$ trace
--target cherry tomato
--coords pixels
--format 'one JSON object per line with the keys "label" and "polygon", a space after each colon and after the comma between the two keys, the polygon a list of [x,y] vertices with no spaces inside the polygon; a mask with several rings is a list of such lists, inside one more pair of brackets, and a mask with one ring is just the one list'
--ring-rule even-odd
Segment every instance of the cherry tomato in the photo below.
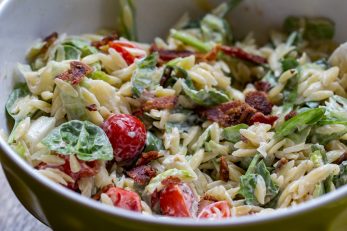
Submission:
{"label": "cherry tomato", "polygon": [[132,55],[126,48],[138,48],[137,46],[129,42],[123,41],[111,41],[113,42],[109,42],[109,47],[110,47],[114,49],[121,54],[124,59],[127,63],[129,65],[135,62],[135,58],[140,58],[140,57]]}
{"label": "cherry tomato", "polygon": [[112,145],[114,154],[115,160],[119,165],[128,165],[135,161],[142,150],[145,144],[146,138],[146,129],[143,123],[137,118],[133,116],[125,114],[120,114],[116,115],[112,115],[106,120],[102,126],[103,129],[107,135]]}
{"label": "cherry tomato", "polygon": [[184,183],[178,184],[170,184],[165,187],[160,193],[160,209],[162,214],[167,216],[180,217],[191,217],[195,216],[195,212],[197,207],[197,200],[193,193],[191,189],[188,185]]}
{"label": "cherry tomato", "polygon": [[106,191],[106,193],[110,198],[113,202],[114,206],[133,211],[140,212],[142,211],[141,202],[140,198],[138,194],[134,192],[125,190],[124,189],[113,186]]}
{"label": "cherry tomato", "polygon": [[226,218],[231,217],[230,207],[229,206],[227,202],[228,201],[219,201],[210,204],[204,207],[200,213],[199,212],[198,218],[217,219]]}

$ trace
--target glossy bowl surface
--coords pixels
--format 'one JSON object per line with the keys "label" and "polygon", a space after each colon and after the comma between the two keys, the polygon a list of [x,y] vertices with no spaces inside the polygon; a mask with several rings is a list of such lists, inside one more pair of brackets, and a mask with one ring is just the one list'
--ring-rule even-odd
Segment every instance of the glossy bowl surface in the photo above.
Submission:
{"label": "glossy bowl surface", "polygon": [[[347,229],[347,187],[343,187],[335,192],[296,207],[264,215],[251,216],[228,220],[218,221],[203,221],[197,222],[190,219],[178,219],[147,216],[107,206],[80,196],[52,182],[38,174],[17,155],[11,150],[4,140],[0,139],[0,159],[8,180],[15,194],[26,208],[37,218],[55,230],[137,230],[141,231],[162,229],[166,231],[177,230],[226,230],[230,231],[253,230],[262,231],[279,230],[283,231],[326,230],[342,231]],[[13,68],[17,62],[24,62],[25,52],[32,45],[34,41],[54,31],[61,33],[75,34],[93,32],[100,28],[115,27],[118,0],[6,0],[0,7],[0,109],[0,127],[8,133],[8,122],[4,108],[5,102],[14,85],[19,79],[16,75]],[[230,19],[237,33],[242,36],[252,29],[261,40],[266,37],[269,27],[278,27],[287,15],[325,16],[335,20],[337,29],[336,40],[343,43],[347,37],[346,18],[347,1],[337,0],[295,0],[289,1],[279,0],[275,1],[265,0],[245,0],[232,14]],[[187,10],[194,15],[200,15],[209,3],[219,1],[195,0],[135,0],[138,10],[138,24],[141,41],[149,41],[156,36],[164,35],[179,17]]]}

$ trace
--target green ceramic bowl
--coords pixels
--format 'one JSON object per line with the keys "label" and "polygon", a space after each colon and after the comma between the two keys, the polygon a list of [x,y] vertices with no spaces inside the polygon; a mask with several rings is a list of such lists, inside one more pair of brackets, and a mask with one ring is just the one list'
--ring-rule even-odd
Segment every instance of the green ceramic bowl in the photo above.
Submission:
{"label": "green ceramic bowl", "polygon": [[[211,230],[215,231],[220,230],[236,231],[247,230],[265,231],[276,230],[287,231],[298,230],[347,230],[347,187],[343,187],[332,193],[299,206],[265,215],[250,216],[221,221],[197,221],[189,219],[179,219],[147,216],[104,205],[70,191],[38,174],[17,155],[10,148],[4,140],[0,139],[0,154],[1,162],[10,185],[20,201],[35,217],[55,230],[151,230]],[[117,0],[14,0],[6,1],[0,7],[0,109],[0,127],[8,132],[7,121],[4,105],[9,94],[14,84],[18,80],[13,73],[13,67],[18,62],[24,62],[25,52],[36,39],[44,36],[54,31],[74,34],[92,32],[102,27],[114,27],[117,13]],[[342,42],[347,38],[346,17],[347,1],[337,0],[294,0],[290,1],[280,0],[275,1],[265,0],[245,0],[232,15],[231,20],[237,32],[244,35],[247,31],[252,30],[257,34],[262,36],[266,35],[268,26],[278,26],[286,15],[321,15],[329,17],[335,21],[337,26],[336,40]],[[138,11],[139,32],[142,40],[148,41],[155,36],[163,35],[184,11],[189,11],[198,14],[202,12],[201,8],[207,1],[177,0],[136,0]]]}

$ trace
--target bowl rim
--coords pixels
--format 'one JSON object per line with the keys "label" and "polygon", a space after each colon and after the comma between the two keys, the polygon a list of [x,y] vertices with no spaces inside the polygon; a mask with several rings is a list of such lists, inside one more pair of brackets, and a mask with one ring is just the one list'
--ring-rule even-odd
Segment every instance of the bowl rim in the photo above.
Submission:
{"label": "bowl rim", "polygon": [[[146,215],[107,205],[83,196],[68,189],[52,181],[40,174],[14,151],[2,137],[0,139],[0,152],[5,155],[28,175],[51,190],[73,201],[102,213],[117,217],[134,220],[145,223],[175,226],[179,227],[183,226],[204,227],[234,227],[252,225],[271,222],[272,221],[284,219],[296,216],[334,202],[347,195],[347,185],[325,195],[300,204],[292,207],[282,209],[278,209],[274,212],[267,213],[249,216],[243,216],[232,219],[223,219],[218,221],[218,223],[212,220],[199,220],[192,218],[175,218],[158,215]],[[10,4],[15,1],[8,0],[4,0],[0,5],[0,15],[10,6]]]}

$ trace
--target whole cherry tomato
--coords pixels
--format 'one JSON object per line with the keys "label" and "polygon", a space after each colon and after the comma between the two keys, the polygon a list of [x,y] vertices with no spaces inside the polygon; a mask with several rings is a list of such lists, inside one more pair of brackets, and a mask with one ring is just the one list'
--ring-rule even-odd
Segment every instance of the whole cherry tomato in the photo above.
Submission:
{"label": "whole cherry tomato", "polygon": [[106,191],[106,193],[110,198],[113,202],[114,206],[133,211],[140,212],[141,212],[142,209],[141,204],[141,200],[138,194],[137,193],[113,186]]}
{"label": "whole cherry tomato", "polygon": [[146,138],[146,129],[143,123],[137,118],[133,116],[125,114],[111,115],[104,123],[102,127],[109,139],[111,144],[112,144],[115,161],[120,165],[128,165],[135,161],[142,150],[145,144]]}
{"label": "whole cherry tomato", "polygon": [[227,201],[219,201],[210,204],[204,207],[200,213],[199,212],[198,218],[213,219],[219,219],[224,218],[231,217],[230,207]]}
{"label": "whole cherry tomato", "polygon": [[192,190],[188,185],[184,183],[178,184],[170,184],[165,187],[160,193],[160,209],[162,214],[167,216],[180,217],[194,217],[197,209],[197,199],[194,194]]}

